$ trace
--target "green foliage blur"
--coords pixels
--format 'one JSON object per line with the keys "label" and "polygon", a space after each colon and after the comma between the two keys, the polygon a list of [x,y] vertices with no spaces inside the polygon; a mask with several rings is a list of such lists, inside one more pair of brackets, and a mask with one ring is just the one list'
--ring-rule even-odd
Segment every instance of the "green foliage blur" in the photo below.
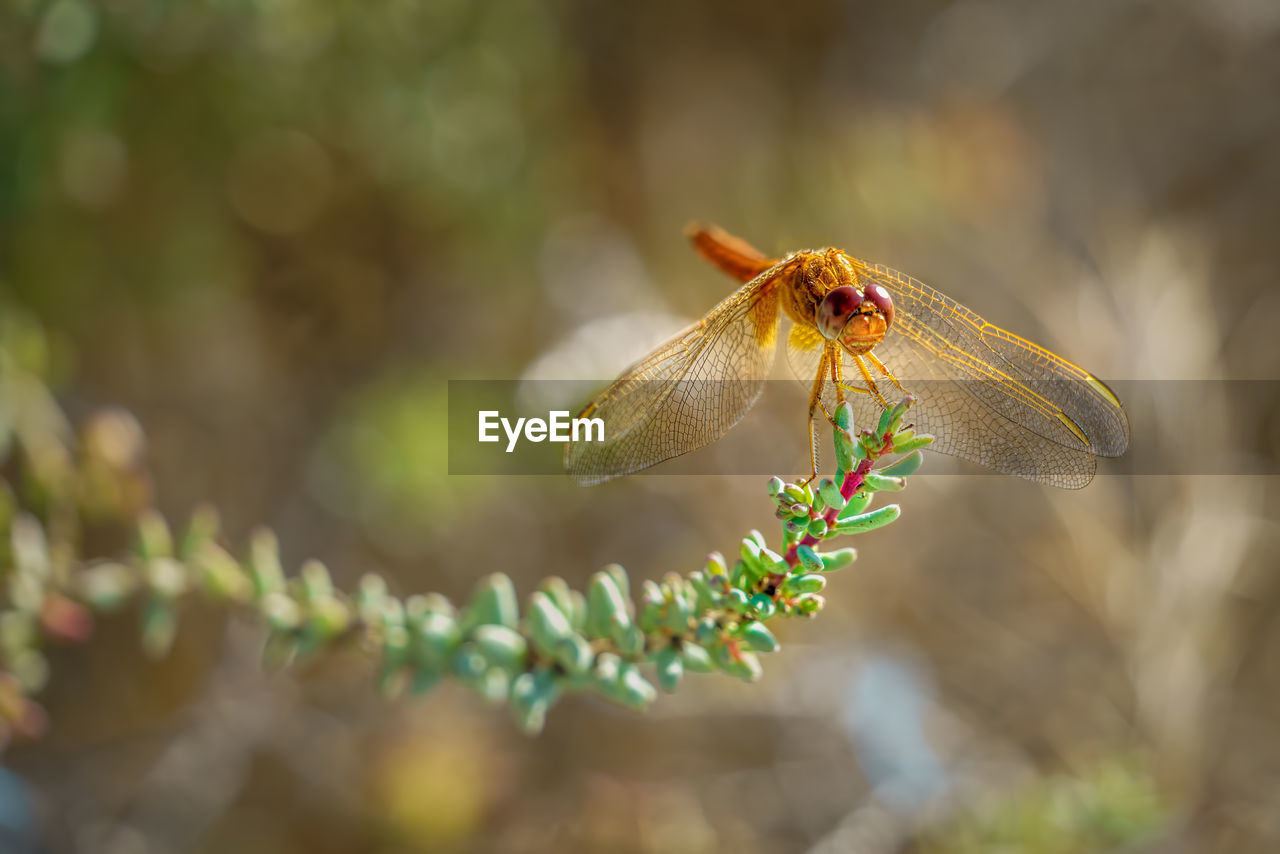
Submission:
{"label": "green foliage blur", "polygon": [[[449,476],[446,437],[447,380],[565,374],[604,380],[654,337],[713,306],[731,284],[697,262],[680,238],[687,220],[716,221],[772,252],[829,244],[902,269],[1111,380],[1273,380],[1280,375],[1274,205],[1280,194],[1280,16],[1269,1],[1030,4],[998,0],[599,3],[588,0],[388,0],[378,3],[227,0],[14,0],[0,7],[0,303],[31,313],[47,331],[38,359],[73,422],[121,405],[144,427],[156,501],[174,519],[206,500],[220,507],[231,543],[262,523],[278,531],[287,564],[320,557],[346,590],[366,571],[384,572],[401,591],[434,590],[459,598],[485,573],[507,572],[523,593],[552,573],[580,588],[599,567],[617,560],[638,580],[690,569],[771,517],[757,478],[640,477],[585,491],[558,479]],[[902,498],[904,513],[828,591],[823,620],[787,628],[776,665],[760,685],[692,685],[643,718],[586,701],[566,702],[532,743],[467,693],[447,689],[425,702],[378,703],[358,662],[335,661],[285,674],[261,674],[253,630],[213,609],[190,614],[164,662],[145,659],[128,617],[101,623],[91,644],[52,651],[48,735],[4,757],[37,804],[33,821],[48,851],[848,851],[1275,851],[1280,767],[1273,657],[1280,652],[1274,523],[1280,504],[1274,477],[1105,477],[1071,495],[1003,478],[923,475]],[[1242,413],[1211,391],[1189,419],[1153,394],[1129,403],[1136,449],[1182,459],[1246,436],[1275,453],[1276,401]],[[803,445],[800,394],[751,416],[709,454],[745,454],[759,442]]]}

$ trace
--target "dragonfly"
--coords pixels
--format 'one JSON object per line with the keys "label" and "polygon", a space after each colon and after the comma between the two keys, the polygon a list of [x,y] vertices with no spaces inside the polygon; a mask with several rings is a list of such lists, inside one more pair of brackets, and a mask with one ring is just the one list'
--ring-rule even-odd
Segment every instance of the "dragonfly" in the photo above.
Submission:
{"label": "dragonfly", "polygon": [[774,361],[783,314],[791,321],[784,346],[794,374],[809,390],[808,423],[811,479],[818,474],[817,424],[846,400],[854,407],[855,423],[873,423],[892,398],[915,397],[910,416],[917,431],[934,434],[933,449],[1000,472],[1063,488],[1081,488],[1093,480],[1098,457],[1117,457],[1128,447],[1128,417],[1115,393],[1095,376],[1042,347],[990,323],[951,298],[892,268],[866,262],[834,247],[800,251],[772,259],[743,240],[711,225],[693,224],[685,232],[702,258],[744,284],[700,319],[630,367],[581,411],[580,418],[601,418],[606,428],[604,441],[570,441],[563,456],[567,473],[580,484],[594,484],[641,470],[712,443],[736,424],[759,398]]}

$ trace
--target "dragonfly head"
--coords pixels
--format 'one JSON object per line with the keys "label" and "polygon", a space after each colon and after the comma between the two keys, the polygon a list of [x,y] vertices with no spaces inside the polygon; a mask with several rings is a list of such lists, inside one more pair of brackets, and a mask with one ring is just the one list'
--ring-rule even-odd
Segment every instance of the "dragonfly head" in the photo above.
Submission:
{"label": "dragonfly head", "polygon": [[825,295],[816,310],[815,323],[820,333],[829,340],[837,340],[850,354],[859,355],[868,352],[882,340],[893,320],[894,312],[892,298],[886,289],[876,283],[867,283],[862,291],[850,285],[836,287]]}

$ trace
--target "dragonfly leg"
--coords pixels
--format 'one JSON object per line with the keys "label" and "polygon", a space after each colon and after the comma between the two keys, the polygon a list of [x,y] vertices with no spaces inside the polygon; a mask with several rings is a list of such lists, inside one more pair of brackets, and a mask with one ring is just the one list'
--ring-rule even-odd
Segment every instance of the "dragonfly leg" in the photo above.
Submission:
{"label": "dragonfly leg", "polygon": [[[862,394],[876,395],[877,394],[870,389],[843,382],[843,370],[839,359],[833,357],[831,377],[836,387],[837,401],[842,403],[844,399],[844,392],[852,392]],[[829,415],[828,419],[834,424],[834,420]],[[876,386],[872,383],[872,390]]]}
{"label": "dragonfly leg", "polygon": [[818,470],[818,450],[817,435],[814,423],[815,411],[820,409],[828,421],[832,421],[832,417],[822,402],[822,395],[827,377],[828,363],[831,358],[831,354],[828,350],[823,352],[811,391],[808,413],[808,436],[811,466],[811,476],[803,483],[809,483],[817,478]]}
{"label": "dragonfly leg", "polygon": [[835,387],[837,407],[844,402],[844,392],[841,359],[838,353],[834,353],[829,360],[830,368],[830,378]]}
{"label": "dragonfly leg", "polygon": [[857,364],[862,375],[864,381],[867,385],[867,390],[881,407],[886,409],[890,406],[880,391],[864,361],[862,356],[854,356],[853,359]]}
{"label": "dragonfly leg", "polygon": [[873,394],[870,390],[862,387],[846,383],[841,383],[841,390],[848,392],[853,392],[861,394]]}
{"label": "dragonfly leg", "polygon": [[811,466],[811,474],[800,483],[805,486],[818,478],[818,453],[817,436],[812,415],[809,420],[808,427],[809,436],[808,436]]}
{"label": "dragonfly leg", "polygon": [[[829,377],[834,387],[835,391],[837,406],[844,401],[844,390],[849,387],[842,382],[842,371],[838,352],[829,351],[824,356],[829,366]],[[821,398],[821,390],[818,391],[817,404],[830,424],[835,425],[834,415],[826,407]],[[819,370],[819,377],[823,370],[820,363]],[[860,391],[862,389],[852,389]]]}
{"label": "dragonfly leg", "polygon": [[874,353],[869,351],[865,355],[880,372],[887,378],[901,391],[905,394],[910,395],[910,394],[884,364]]}

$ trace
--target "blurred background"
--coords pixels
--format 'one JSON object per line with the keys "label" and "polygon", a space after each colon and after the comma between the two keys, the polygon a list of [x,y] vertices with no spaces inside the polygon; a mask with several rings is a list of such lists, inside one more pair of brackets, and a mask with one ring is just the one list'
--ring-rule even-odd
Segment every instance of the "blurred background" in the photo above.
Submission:
{"label": "blurred background", "polygon": [[[589,3],[585,0],[388,0],[373,3],[234,0],[15,0],[0,8],[0,296],[49,330],[47,372],[73,421],[121,405],[145,428],[157,505],[177,518],[205,499],[220,507],[233,544],[260,523],[277,529],[290,565],[319,556],[348,588],[366,571],[386,572],[401,593],[432,590],[462,597],[481,574],[501,569],[525,592],[550,573],[579,586],[602,564],[618,560],[638,579],[691,569],[753,528],[775,529],[762,477],[642,477],[581,490],[564,479],[449,476],[446,449],[447,380],[568,375],[606,378],[648,344],[715,304],[732,286],[688,251],[680,230],[692,218],[718,222],[773,253],[829,244],[906,271],[1111,380],[1204,380],[1192,421],[1161,411],[1158,393],[1130,412],[1136,438],[1177,460],[1245,434],[1276,445],[1278,405],[1234,412],[1215,380],[1280,380],[1277,202],[1280,197],[1280,6],[1267,0],[1035,3],[994,0]],[[902,497],[903,519],[860,542],[860,562],[834,579],[820,619],[786,625],[760,685],[702,676],[643,716],[583,698],[562,702],[536,740],[466,691],[445,686],[423,700],[379,702],[357,662],[264,675],[253,629],[195,606],[170,656],[156,664],[141,655],[132,619],[103,620],[92,644],[54,651],[47,737],[8,749],[0,777],[0,822],[55,852],[892,852],[1275,851],[1280,844],[1280,632],[1276,477],[1102,476],[1079,493],[989,476],[928,476],[932,459]],[[802,446],[799,390],[794,423],[750,418],[737,432]]]}

